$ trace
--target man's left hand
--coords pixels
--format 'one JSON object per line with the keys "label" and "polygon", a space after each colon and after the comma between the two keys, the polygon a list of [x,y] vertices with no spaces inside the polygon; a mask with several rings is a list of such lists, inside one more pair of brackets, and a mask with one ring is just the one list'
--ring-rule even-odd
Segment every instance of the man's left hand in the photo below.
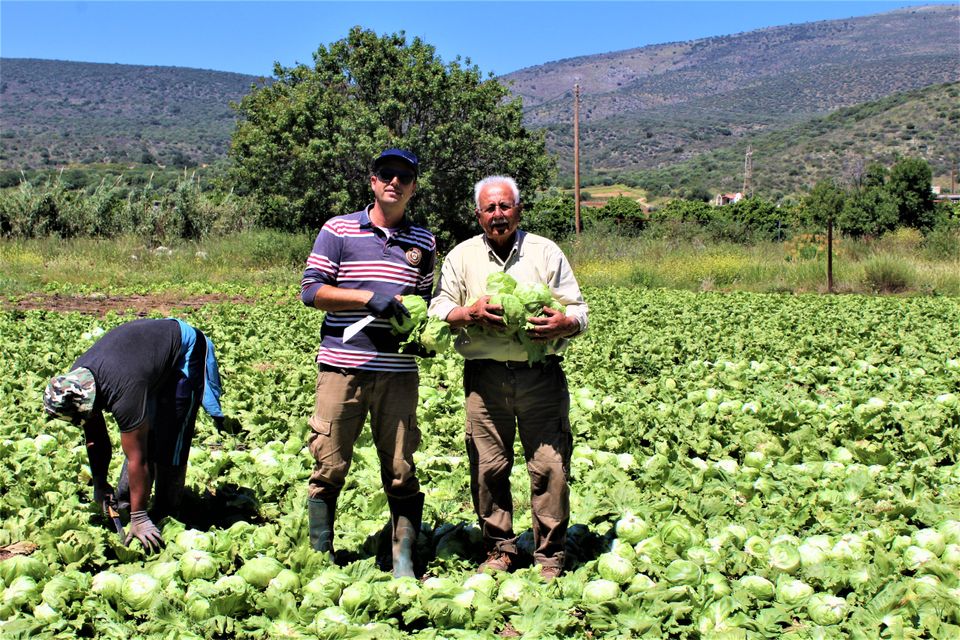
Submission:
{"label": "man's left hand", "polygon": [[135,511],[130,514],[129,530],[125,538],[124,543],[127,547],[134,538],[138,539],[148,553],[159,552],[164,545],[164,542],[160,531],[149,517],[146,511]]}
{"label": "man's left hand", "polygon": [[528,322],[534,326],[526,331],[526,335],[535,342],[545,342],[569,336],[575,333],[579,327],[578,321],[553,308],[543,307],[544,316],[528,318]]}
{"label": "man's left hand", "polygon": [[236,434],[241,431],[242,427],[238,419],[231,417],[218,416],[212,418],[217,431],[224,434]]}

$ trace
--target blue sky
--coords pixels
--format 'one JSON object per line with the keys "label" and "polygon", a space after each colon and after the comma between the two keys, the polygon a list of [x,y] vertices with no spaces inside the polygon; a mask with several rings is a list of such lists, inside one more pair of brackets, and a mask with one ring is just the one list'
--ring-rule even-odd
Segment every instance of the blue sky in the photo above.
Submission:
{"label": "blue sky", "polygon": [[523,2],[230,2],[61,2],[0,0],[0,55],[93,62],[181,66],[271,76],[274,62],[289,66],[299,62],[309,63],[317,47],[343,38],[354,24],[382,33],[405,31],[409,39],[417,35],[433,46],[444,61],[468,57],[485,73],[504,74],[518,69],[561,59],[661,43],[737,33],[764,27],[867,15],[915,5],[955,3],[918,0],[776,2],[757,0],[742,2],[709,1],[599,2],[553,1]]}

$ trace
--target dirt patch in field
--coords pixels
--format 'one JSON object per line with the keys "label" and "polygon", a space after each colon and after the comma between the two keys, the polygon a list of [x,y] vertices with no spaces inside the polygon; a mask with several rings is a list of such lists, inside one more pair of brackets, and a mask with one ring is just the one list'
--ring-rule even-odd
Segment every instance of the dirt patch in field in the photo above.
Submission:
{"label": "dirt patch in field", "polygon": [[95,294],[84,296],[34,293],[12,301],[0,301],[0,305],[7,309],[26,310],[44,310],[60,312],[75,312],[102,317],[111,312],[122,314],[130,313],[142,317],[156,311],[166,315],[174,315],[179,310],[193,310],[205,305],[218,303],[251,304],[257,302],[256,298],[237,295],[217,294],[201,294],[185,296],[181,293],[163,293],[143,295],[113,295]]}

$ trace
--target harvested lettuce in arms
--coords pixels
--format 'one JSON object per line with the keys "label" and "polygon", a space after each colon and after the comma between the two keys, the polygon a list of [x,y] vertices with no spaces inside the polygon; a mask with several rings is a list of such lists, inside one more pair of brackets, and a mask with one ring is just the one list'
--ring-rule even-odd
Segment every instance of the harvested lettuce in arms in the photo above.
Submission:
{"label": "harvested lettuce in arms", "polygon": [[405,317],[402,322],[398,322],[395,318],[390,317],[390,322],[393,328],[393,332],[398,335],[403,335],[411,333],[414,329],[426,323],[427,317],[427,303],[422,297],[415,295],[402,296],[401,301],[410,313],[410,317]]}
{"label": "harvested lettuce in arms", "polygon": [[494,272],[489,275],[486,282],[486,292],[488,295],[501,294],[501,293],[512,294],[517,286],[516,280],[511,276],[504,272]]}
{"label": "harvested lettuce in arms", "polygon": [[[526,322],[528,315],[521,302],[515,295],[508,293],[497,293],[490,296],[489,304],[494,305],[499,305],[503,307],[503,318],[507,328],[506,335],[514,335]],[[500,332],[492,331],[492,335]]]}
{"label": "harvested lettuce in arms", "polygon": [[[551,291],[545,284],[518,284],[514,294],[523,306],[526,317],[539,317],[544,316],[543,307],[549,307],[564,313],[565,307],[553,299]],[[525,322],[517,334],[521,343],[527,352],[528,362],[539,362],[545,358],[548,344],[544,343],[537,343],[527,337],[526,331],[534,327],[533,323]]]}
{"label": "harvested lettuce in arms", "polygon": [[517,332],[517,336],[521,344],[524,348],[527,354],[527,360],[531,363],[540,362],[545,359],[547,350],[548,343],[536,342],[528,337],[525,330],[533,325],[527,323],[522,331]]}
{"label": "harvested lettuce in arms", "polygon": [[392,317],[390,320],[394,333],[403,337],[400,344],[401,351],[404,347],[420,344],[431,355],[442,353],[450,349],[453,340],[448,323],[436,318],[428,318],[427,314],[428,304],[422,297],[415,295],[402,296],[402,302],[410,313],[410,318],[405,318],[401,324]]}
{"label": "harvested lettuce in arms", "polygon": [[553,297],[549,287],[542,283],[528,284],[524,283],[517,286],[514,293],[529,315],[542,315],[544,306],[549,306],[553,301]]}
{"label": "harvested lettuce in arms", "polygon": [[441,354],[450,350],[453,343],[453,337],[448,323],[435,317],[428,317],[426,324],[420,335],[420,342],[427,351],[436,354]]}
{"label": "harvested lettuce in arms", "polygon": [[[507,327],[506,335],[514,335],[525,321],[524,309],[517,298],[513,294],[517,286],[516,279],[504,272],[494,272],[487,277],[485,294],[490,296],[489,304],[502,306],[504,321]],[[484,332],[489,335],[500,335],[501,332],[492,329],[484,328]]]}
{"label": "harvested lettuce in arms", "polygon": [[486,283],[486,294],[490,296],[489,304],[503,307],[503,317],[507,329],[503,332],[484,327],[482,330],[486,335],[511,337],[519,341],[527,353],[527,360],[532,363],[542,361],[546,356],[548,344],[534,342],[524,333],[535,326],[527,321],[530,317],[544,316],[543,307],[549,307],[564,313],[566,308],[555,300],[548,286],[541,283],[519,283],[511,276],[504,272],[494,272],[488,276]]}

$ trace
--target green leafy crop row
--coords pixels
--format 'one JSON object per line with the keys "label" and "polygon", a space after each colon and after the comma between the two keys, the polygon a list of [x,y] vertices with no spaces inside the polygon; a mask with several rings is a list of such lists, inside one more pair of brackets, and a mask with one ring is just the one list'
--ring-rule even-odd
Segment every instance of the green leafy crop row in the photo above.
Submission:
{"label": "green leafy crop row", "polygon": [[[518,633],[526,637],[879,638],[956,638],[960,633],[960,302],[956,298],[888,298],[755,295],[587,288],[592,328],[564,354],[571,391],[574,438],[568,572],[548,584],[523,563],[509,575],[474,576],[479,551],[462,440],[461,360],[452,355],[422,360],[419,421],[424,441],[416,459],[427,502],[418,549],[424,580],[394,579],[377,565],[377,540],[388,517],[375,451],[367,436],[358,447],[337,521],[337,567],[308,546],[304,504],[311,459],[304,446],[315,381],[314,356],[322,315],[282,295],[264,296],[259,304],[210,304],[184,316],[214,338],[225,379],[225,411],[241,419],[241,433],[222,436],[202,417],[186,481],[191,493],[184,522],[162,522],[167,548],[155,557],[122,546],[89,505],[89,473],[78,428],[44,419],[39,398],[47,377],[64,370],[95,336],[127,318],[34,311],[0,311],[0,483],[0,546],[37,545],[33,553],[0,560],[0,632],[7,637],[495,638]],[[522,461],[514,467],[513,485],[521,550],[530,553],[529,488]]]}

